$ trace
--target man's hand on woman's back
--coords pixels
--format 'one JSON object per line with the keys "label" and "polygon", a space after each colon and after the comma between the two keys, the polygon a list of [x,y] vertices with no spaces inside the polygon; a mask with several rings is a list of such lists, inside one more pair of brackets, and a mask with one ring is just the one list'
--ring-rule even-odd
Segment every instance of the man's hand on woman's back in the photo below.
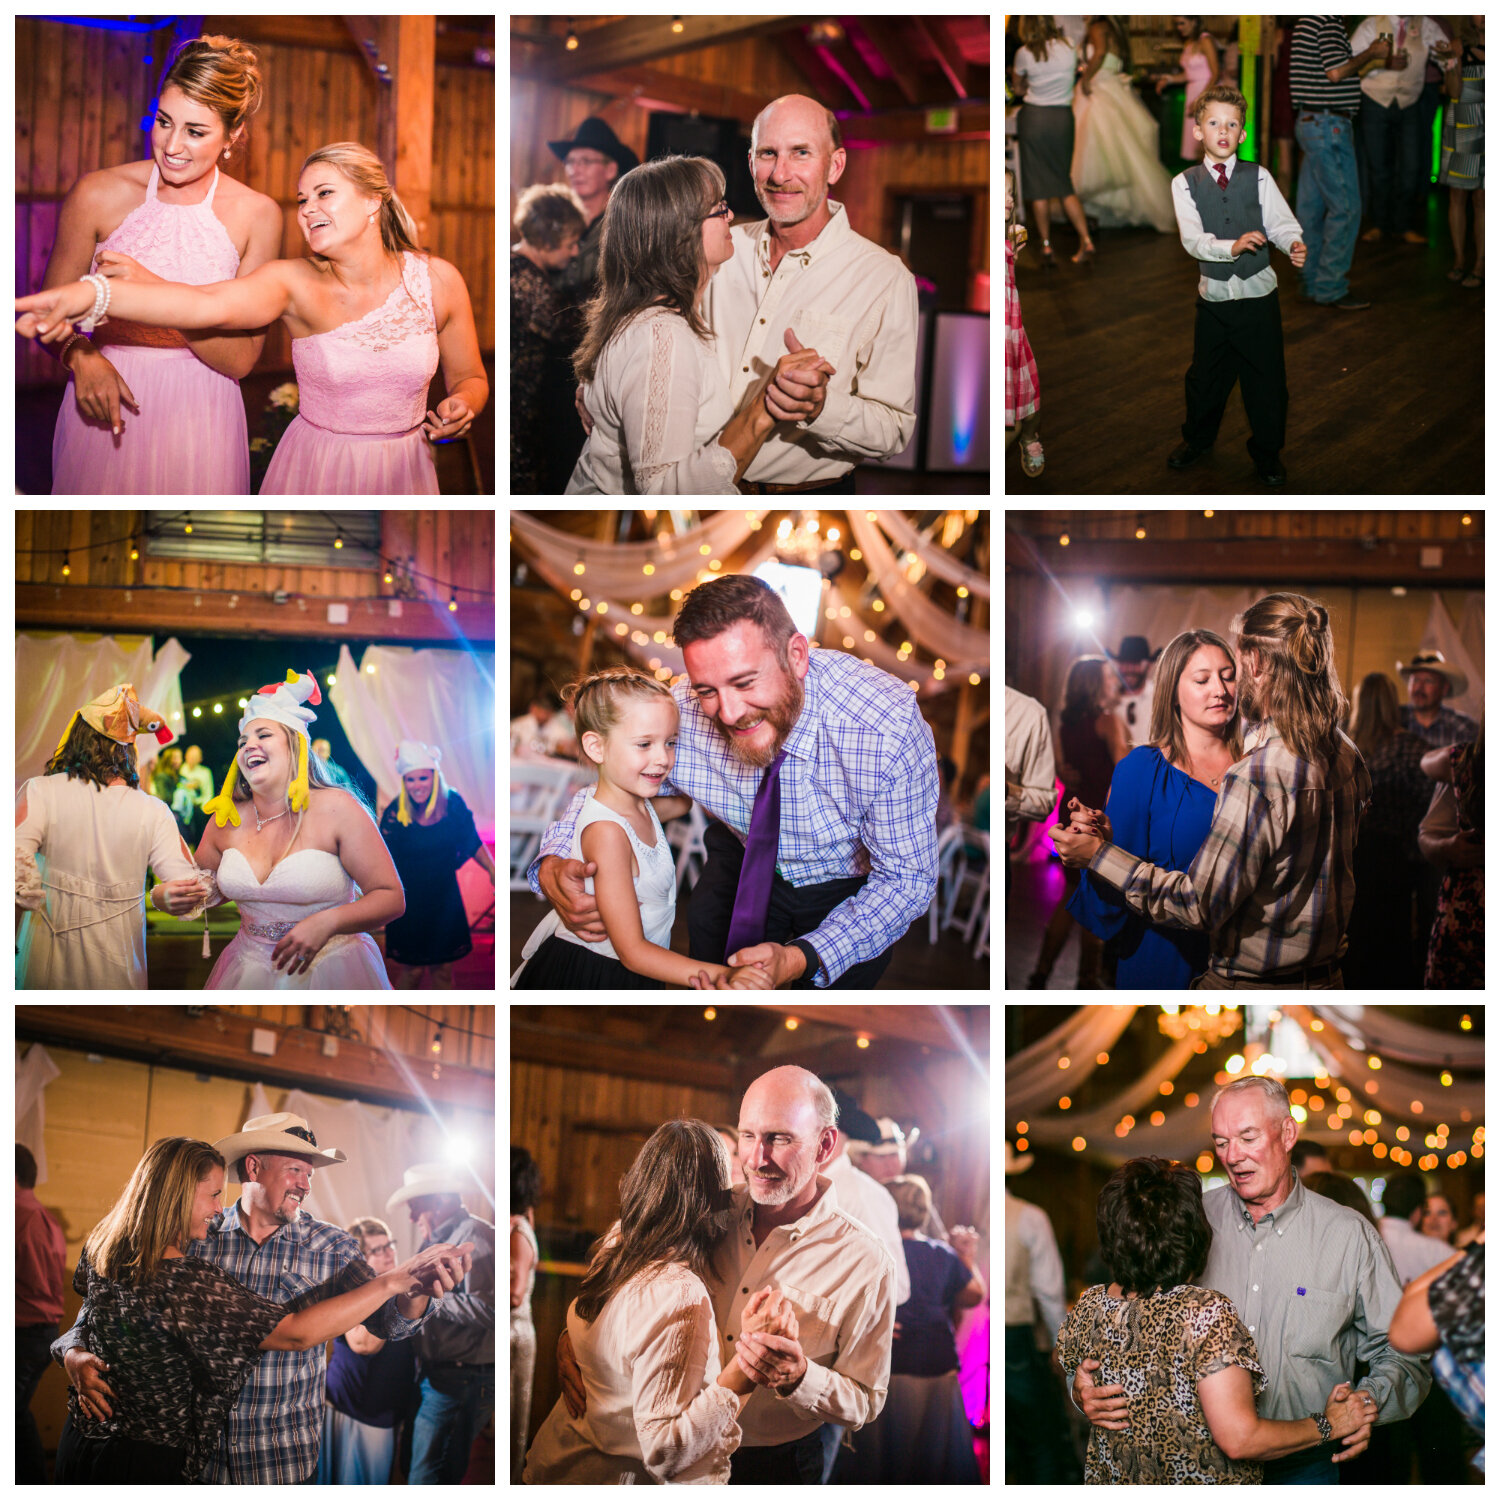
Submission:
{"label": "man's hand on woman's back", "polygon": [[1073,1380],[1074,1399],[1091,1424],[1115,1431],[1129,1431],[1128,1408],[1124,1385],[1097,1386],[1092,1373],[1100,1368],[1100,1362],[1088,1358],[1080,1364]]}

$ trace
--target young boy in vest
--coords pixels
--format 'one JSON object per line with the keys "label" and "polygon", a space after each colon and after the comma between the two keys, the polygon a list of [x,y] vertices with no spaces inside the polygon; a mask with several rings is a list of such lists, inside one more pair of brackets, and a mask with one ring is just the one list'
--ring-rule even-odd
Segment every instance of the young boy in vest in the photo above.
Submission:
{"label": "young boy in vest", "polygon": [[1252,434],[1247,446],[1262,481],[1270,487],[1284,487],[1288,479],[1281,459],[1288,403],[1276,276],[1270,265],[1268,240],[1288,254],[1294,266],[1301,268],[1307,255],[1300,226],[1268,171],[1252,162],[1235,159],[1244,132],[1245,98],[1229,85],[1207,88],[1194,103],[1194,136],[1203,143],[1204,160],[1172,179],[1173,202],[1183,246],[1200,264],[1193,360],[1185,378],[1187,419],[1182,428],[1183,441],[1168,457],[1170,467],[1184,470],[1210,449],[1216,437],[1229,395],[1238,379]]}

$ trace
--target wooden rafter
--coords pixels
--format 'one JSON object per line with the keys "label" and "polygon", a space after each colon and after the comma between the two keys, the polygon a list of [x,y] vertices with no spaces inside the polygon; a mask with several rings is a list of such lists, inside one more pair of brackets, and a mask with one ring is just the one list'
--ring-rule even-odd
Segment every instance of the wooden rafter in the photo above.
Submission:
{"label": "wooden rafter", "polygon": [[[428,1061],[346,1038],[338,1038],[336,1055],[324,1055],[325,1034],[207,1008],[196,1016],[185,1006],[111,1005],[50,1006],[21,1004],[15,1008],[16,1038],[84,1049],[159,1065],[193,1069],[242,1080],[303,1087],[319,1093],[411,1108],[436,1103],[495,1112],[494,1073],[445,1063],[436,1082]],[[277,1040],[274,1055],[266,1056],[251,1051],[251,1036],[256,1031],[270,1032]]]}
{"label": "wooden rafter", "polygon": [[683,15],[681,32],[673,32],[670,19],[664,16],[634,17],[602,26],[577,31],[579,46],[571,52],[563,49],[562,38],[557,38],[555,56],[539,56],[524,75],[542,81],[559,83],[620,66],[645,63],[711,45],[717,45],[774,32],[794,24],[798,18],[785,16],[749,16]]}
{"label": "wooden rafter", "polygon": [[960,101],[972,96],[966,84],[969,65],[946,23],[942,18],[913,16],[912,23],[917,32],[924,38],[948,80],[953,92]]}

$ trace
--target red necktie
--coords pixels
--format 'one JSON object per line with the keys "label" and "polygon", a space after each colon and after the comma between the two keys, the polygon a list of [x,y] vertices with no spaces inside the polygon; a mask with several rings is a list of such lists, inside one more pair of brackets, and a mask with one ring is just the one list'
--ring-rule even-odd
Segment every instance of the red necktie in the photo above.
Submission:
{"label": "red necktie", "polygon": [[1220,190],[1227,192],[1228,183],[1227,179],[1226,170],[1223,164],[1215,164],[1214,170],[1218,173]]}

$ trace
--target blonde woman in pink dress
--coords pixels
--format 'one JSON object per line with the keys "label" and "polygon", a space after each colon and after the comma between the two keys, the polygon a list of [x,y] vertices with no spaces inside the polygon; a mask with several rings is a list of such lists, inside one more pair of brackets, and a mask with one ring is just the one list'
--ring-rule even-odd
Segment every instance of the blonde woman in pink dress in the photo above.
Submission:
{"label": "blonde woman in pink dress", "polygon": [[[73,187],[63,204],[43,287],[58,287],[131,257],[141,282],[168,280],[198,285],[243,278],[276,256],[282,235],[282,213],[275,201],[224,174],[221,167],[244,140],[249,120],[262,102],[258,61],[250,47],[226,37],[206,35],[181,44],[169,64],[151,129],[149,159],[90,172]],[[78,333],[55,347],[72,380],[57,419],[53,441],[53,494],[248,494],[249,464],[245,414],[238,381],[255,365],[264,343],[264,332],[213,333],[144,326],[115,317],[89,337]]]}
{"label": "blonde woman in pink dress", "polygon": [[[309,258],[270,261],[250,276],[199,288],[173,283],[141,284],[131,263],[100,267],[106,282],[79,282],[16,300],[17,332],[51,342],[68,336],[68,319],[87,319],[98,309],[145,323],[186,328],[253,328],[281,318],[291,334],[302,408],[276,449],[261,494],[439,494],[431,444],[462,436],[489,399],[467,287],[452,264],[416,249],[414,224],[394,192],[377,157],[357,142],[322,147],[308,158],[298,180],[298,221],[311,252]],[[428,385],[440,363],[448,395],[432,409],[427,408]]]}

